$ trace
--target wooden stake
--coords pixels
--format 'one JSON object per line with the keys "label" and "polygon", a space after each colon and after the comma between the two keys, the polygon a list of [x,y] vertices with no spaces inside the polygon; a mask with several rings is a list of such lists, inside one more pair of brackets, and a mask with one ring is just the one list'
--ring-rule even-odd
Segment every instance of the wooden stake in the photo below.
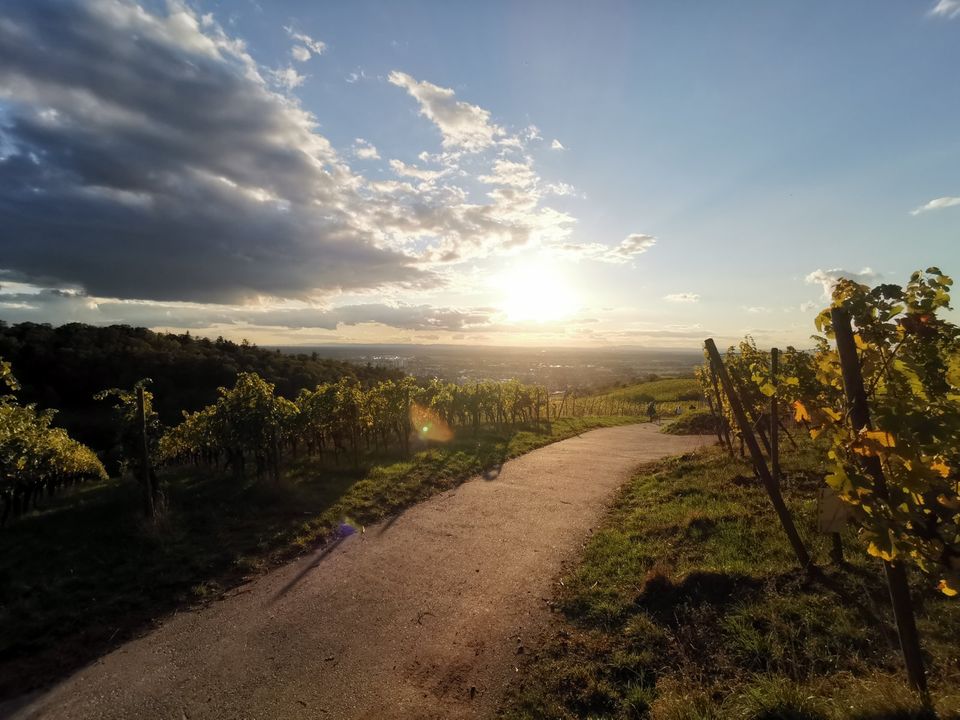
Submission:
{"label": "wooden stake", "polygon": [[[909,680],[915,689],[925,695],[927,690],[926,677],[905,568],[900,562],[883,562],[901,648]],[[845,309],[836,307],[831,309],[831,317],[849,410],[852,427],[855,433],[872,427],[869,415],[869,407],[865,390],[849,313]],[[862,456],[860,462],[864,469],[873,479],[875,492],[879,498],[889,502],[889,492],[880,460],[877,456]]]}
{"label": "wooden stake", "polygon": [[741,435],[750,452],[755,469],[763,484],[800,565],[803,569],[808,569],[811,563],[809,555],[796,529],[789,511],[781,495],[779,485],[774,482],[745,412],[724,365],[722,359],[712,338],[708,338],[704,344],[711,362],[727,395],[731,408],[741,430]]}
{"label": "wooden stake", "polygon": [[137,403],[137,420],[140,437],[141,482],[143,494],[144,510],[146,516],[152,520],[155,516],[154,496],[151,479],[145,406],[145,397],[142,385],[138,385],[136,389]]}
{"label": "wooden stake", "polygon": [[722,422],[726,419],[723,416],[722,400],[715,371],[711,360],[709,366],[710,378],[712,386],[718,405],[717,413],[722,424],[727,447],[731,457],[734,457],[734,452],[732,442],[730,435],[730,430],[726,423]]}
{"label": "wooden stake", "polygon": [[770,398],[770,447],[771,473],[774,481],[779,487],[781,478],[779,459],[779,432],[778,385],[777,377],[779,370],[779,350],[775,346],[771,351],[771,382],[775,390]]}

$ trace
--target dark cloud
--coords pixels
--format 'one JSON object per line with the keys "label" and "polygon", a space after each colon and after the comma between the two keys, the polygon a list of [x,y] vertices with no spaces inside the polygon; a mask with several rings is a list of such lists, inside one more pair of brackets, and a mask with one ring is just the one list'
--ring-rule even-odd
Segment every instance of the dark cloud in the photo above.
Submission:
{"label": "dark cloud", "polygon": [[429,284],[434,280],[405,253],[381,247],[357,216],[364,204],[357,191],[361,182],[314,129],[312,118],[288,98],[272,92],[241,45],[175,3],[167,16],[153,16],[122,0],[34,1],[5,7],[0,26],[0,223],[1,267],[38,282],[81,285],[93,296],[235,302],[259,295],[298,297],[333,288],[367,288],[386,283]]}
{"label": "dark cloud", "polygon": [[30,293],[0,293],[0,317],[8,322],[41,321],[54,316],[61,322],[75,321],[96,324],[121,323],[154,327],[170,327],[195,329],[227,325],[244,325],[290,329],[312,329],[335,330],[342,326],[354,326],[366,323],[377,323],[404,330],[454,331],[488,329],[496,312],[493,308],[456,308],[406,304],[362,303],[329,308],[295,307],[263,309],[245,307],[135,301],[124,301],[94,298],[77,291],[44,290]]}

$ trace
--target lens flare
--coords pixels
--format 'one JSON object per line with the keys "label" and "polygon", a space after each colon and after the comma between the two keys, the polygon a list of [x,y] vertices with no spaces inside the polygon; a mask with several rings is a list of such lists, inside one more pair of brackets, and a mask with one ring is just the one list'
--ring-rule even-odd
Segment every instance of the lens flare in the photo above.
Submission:
{"label": "lens flare", "polygon": [[412,427],[416,428],[418,435],[420,439],[441,442],[446,442],[452,439],[454,434],[450,426],[434,411],[413,402],[410,408],[410,418]]}

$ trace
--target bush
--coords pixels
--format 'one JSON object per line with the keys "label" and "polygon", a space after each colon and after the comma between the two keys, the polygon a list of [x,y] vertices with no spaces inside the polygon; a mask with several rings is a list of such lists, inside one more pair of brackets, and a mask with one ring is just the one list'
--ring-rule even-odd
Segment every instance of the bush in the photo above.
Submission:
{"label": "bush", "polygon": [[714,434],[720,418],[708,411],[694,410],[681,415],[674,421],[663,427],[662,432],[676,435],[687,435]]}

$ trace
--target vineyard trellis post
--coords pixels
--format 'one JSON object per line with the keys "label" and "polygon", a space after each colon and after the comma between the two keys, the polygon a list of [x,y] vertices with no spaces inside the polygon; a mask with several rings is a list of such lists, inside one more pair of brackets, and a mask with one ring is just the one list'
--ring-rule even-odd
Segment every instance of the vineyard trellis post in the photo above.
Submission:
{"label": "vineyard trellis post", "polygon": [[796,529],[789,511],[780,492],[779,485],[775,483],[766,464],[762,451],[753,433],[752,425],[746,414],[713,339],[709,337],[704,343],[710,361],[726,393],[732,411],[741,430],[742,437],[750,452],[754,466],[764,486],[801,567],[807,569],[811,564],[810,557]]}
{"label": "vineyard trellis post", "polygon": [[142,384],[138,384],[136,388],[137,412],[137,429],[140,436],[140,480],[142,485],[144,508],[144,512],[148,518],[153,519],[156,514],[156,508],[154,500],[154,490],[152,486],[147,429],[145,393]]}
{"label": "vineyard trellis post", "polygon": [[[926,677],[905,567],[901,562],[884,560],[883,563],[900,644],[910,684],[923,695],[927,692]],[[844,308],[834,307],[831,311],[831,319],[835,337],[851,425],[854,433],[871,429],[869,408],[849,313]],[[874,490],[879,498],[885,501],[889,500],[888,488],[879,457],[872,455],[865,455],[860,458],[861,465],[874,481]]]}
{"label": "vineyard trellis post", "polygon": [[717,414],[722,427],[723,432],[727,447],[731,458],[735,455],[730,434],[730,429],[727,423],[724,422],[722,397],[719,388],[716,373],[711,361],[708,365],[708,369],[712,386],[717,403]]}
{"label": "vineyard trellis post", "polygon": [[770,397],[770,449],[771,471],[774,482],[779,486],[781,482],[781,475],[779,457],[779,418],[778,395],[779,349],[774,346],[771,350],[770,381],[773,387],[773,391]]}

